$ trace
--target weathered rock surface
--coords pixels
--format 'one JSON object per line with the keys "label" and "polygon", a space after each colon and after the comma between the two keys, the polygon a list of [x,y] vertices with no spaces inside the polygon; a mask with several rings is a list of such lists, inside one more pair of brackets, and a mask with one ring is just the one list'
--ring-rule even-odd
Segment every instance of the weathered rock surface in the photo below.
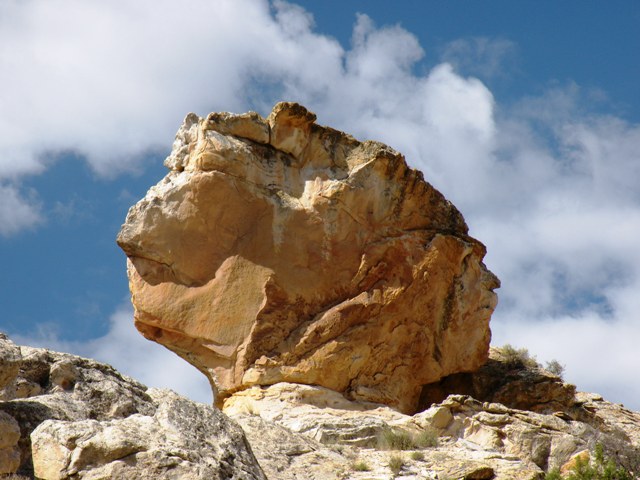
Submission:
{"label": "weathered rock surface", "polygon": [[211,480],[244,479],[260,479],[264,478],[247,443],[242,428],[227,419],[219,410],[206,405],[191,402],[167,390],[147,390],[157,407],[153,416],[136,414],[120,419],[105,421],[87,420],[75,422],[48,420],[39,425],[31,435],[35,477],[47,479],[81,478],[130,479],[170,478]]}
{"label": "weathered rock surface", "polygon": [[[104,364],[72,355],[32,347],[17,347],[3,336],[0,340],[0,366],[11,364],[12,378],[5,387],[0,405],[0,473],[20,473],[48,480],[77,479],[176,479],[264,479],[264,474],[255,459],[240,427],[214,407],[190,401],[170,391],[150,389]],[[9,371],[2,367],[0,376]]]}
{"label": "weathered rock surface", "polygon": [[441,402],[452,393],[468,395],[482,402],[500,403],[515,409],[535,411],[541,413],[552,413],[569,409],[575,404],[576,386],[564,382],[557,376],[552,374],[539,366],[527,366],[521,363],[507,361],[500,348],[491,348],[487,363],[474,372],[458,373],[444,378],[438,382],[423,387],[418,409],[423,410],[432,404]]}
{"label": "weathered rock surface", "polygon": [[[18,423],[12,416],[1,410],[0,411],[0,475],[12,473],[16,471],[20,464],[20,448],[18,444],[20,437],[20,428]],[[20,359],[21,361],[20,349],[3,334],[0,332],[0,401],[4,400],[7,396],[12,395],[14,383],[20,369]]]}
{"label": "weathered rock surface", "polygon": [[[403,475],[412,478],[494,478],[508,480],[542,479],[549,470],[565,466],[574,456],[593,449],[600,442],[609,457],[636,474],[640,472],[640,414],[603,400],[597,395],[578,393],[573,404],[565,410],[546,414],[511,408],[499,403],[480,402],[467,395],[451,395],[428,409],[412,416],[402,414],[386,406],[347,400],[327,389],[303,385],[278,384],[267,387],[255,387],[236,393],[225,401],[224,411],[243,426],[259,461],[270,478],[286,479],[303,478],[297,476],[302,465],[313,465],[315,461],[332,468],[332,474],[317,478],[392,478],[388,465],[390,452],[382,450],[380,440],[386,431],[404,432],[414,438],[420,438],[421,432],[430,432],[439,439],[436,447],[425,448],[417,444],[401,454],[404,460]],[[265,437],[265,431],[278,431],[281,438],[278,442],[283,448],[274,450],[272,439]],[[370,468],[366,475],[354,471],[355,462],[361,462]],[[411,451],[420,451],[421,456],[412,459]],[[304,446],[296,450],[291,444]],[[535,389],[535,381],[527,390]]]}
{"label": "weathered rock surface", "polygon": [[171,172],[130,210],[117,241],[129,257],[128,270],[137,327],[145,337],[164,345],[200,369],[210,379],[218,405],[233,392],[253,386],[289,382],[321,385],[354,399],[382,403],[408,413],[416,410],[422,386],[458,372],[474,371],[486,362],[490,338],[489,319],[496,304],[497,279],[483,265],[484,245],[469,236],[462,214],[414,170],[408,168],[402,156],[385,145],[373,141],[360,142],[346,134],[315,124],[315,115],[298,104],[279,103],[266,120],[256,114],[212,114],[205,119],[189,114],[178,132],[172,151],[165,164]]}
{"label": "weathered rock surface", "polygon": [[[640,414],[603,400],[599,395],[576,392],[572,402],[557,403],[559,410],[542,413],[487,401],[481,402],[468,395],[452,394],[415,415],[404,414],[383,404],[350,400],[326,387],[281,382],[270,386],[253,386],[235,393],[224,400],[224,413],[214,407],[189,401],[168,390],[149,389],[103,364],[67,354],[14,345],[3,336],[0,347],[19,366],[5,392],[12,392],[13,398],[0,401],[0,475],[17,471],[31,478],[56,479],[270,479],[274,480],[455,479],[541,480],[552,467],[567,470],[576,457],[588,459],[599,442],[607,455],[639,476],[640,472]],[[520,384],[523,392],[513,398],[536,407],[551,388],[539,379],[547,377],[536,367],[521,367],[519,375],[494,352],[494,366],[483,373],[483,384],[506,386],[490,375],[509,376]],[[405,435],[404,451],[389,449],[388,433]],[[389,466],[391,456],[400,456],[403,464],[395,474]],[[555,391],[574,391],[555,377]],[[19,392],[31,396],[19,399]]]}

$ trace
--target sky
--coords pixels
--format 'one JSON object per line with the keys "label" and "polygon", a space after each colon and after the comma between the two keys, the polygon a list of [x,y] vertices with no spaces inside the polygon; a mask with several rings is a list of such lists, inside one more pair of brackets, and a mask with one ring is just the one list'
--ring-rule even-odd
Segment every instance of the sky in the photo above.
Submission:
{"label": "sky", "polygon": [[399,151],[462,211],[473,235],[489,248],[485,263],[503,281],[492,322],[493,344],[526,347],[542,363],[555,359],[565,366],[565,380],[640,411],[640,249],[636,246],[640,233],[640,55],[640,4],[634,0],[599,2],[587,0],[402,1],[362,0],[293,1],[241,0],[104,0],[3,0],[0,6],[0,328],[18,343],[67,351],[104,361],[150,385],[168,387],[202,402],[212,398],[203,375],[164,348],[142,338],[133,328],[124,257],[114,240],[129,208],[167,173],[161,164],[186,113],[256,111],[266,116],[278,100],[299,101],[317,114],[319,123],[349,132],[358,138],[383,141]]}

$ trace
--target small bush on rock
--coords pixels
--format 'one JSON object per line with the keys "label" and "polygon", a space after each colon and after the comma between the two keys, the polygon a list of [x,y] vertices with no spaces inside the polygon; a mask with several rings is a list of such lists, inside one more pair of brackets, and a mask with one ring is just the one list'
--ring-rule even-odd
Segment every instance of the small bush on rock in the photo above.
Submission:
{"label": "small bush on rock", "polygon": [[563,477],[556,468],[545,475],[545,480],[633,480],[633,476],[624,468],[616,464],[614,460],[605,456],[603,448],[601,444],[597,444],[595,448],[593,461],[586,461],[580,458],[576,458],[576,463],[571,471],[567,476]]}
{"label": "small bush on rock", "polygon": [[400,455],[391,455],[388,461],[388,465],[393,474],[398,474],[401,470],[404,465],[404,460],[402,456]]}
{"label": "small bush on rock", "polygon": [[409,450],[433,447],[437,446],[437,435],[435,431],[429,429],[423,431],[416,435],[410,433],[404,430],[388,428],[383,431],[378,437],[378,448],[386,450]]}
{"label": "small bush on rock", "polygon": [[547,362],[546,366],[546,370],[562,379],[565,367],[556,360],[552,359],[551,361]]}
{"label": "small bush on rock", "polygon": [[535,368],[540,366],[536,360],[534,355],[533,357],[526,348],[517,349],[510,344],[506,344],[499,349],[507,365],[513,368],[519,367],[520,368],[526,367],[527,368]]}
{"label": "small bush on rock", "polygon": [[361,460],[356,462],[353,465],[353,470],[356,471],[370,471],[370,467],[369,466],[365,461]]}

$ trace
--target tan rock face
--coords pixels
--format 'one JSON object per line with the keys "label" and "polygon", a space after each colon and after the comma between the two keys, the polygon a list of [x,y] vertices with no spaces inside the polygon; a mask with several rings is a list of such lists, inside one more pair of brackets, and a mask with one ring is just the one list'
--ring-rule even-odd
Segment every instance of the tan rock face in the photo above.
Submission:
{"label": "tan rock face", "polygon": [[136,325],[144,336],[168,347],[208,375],[218,403],[230,394],[253,385],[268,385],[283,381],[320,385],[344,394],[349,398],[385,403],[408,413],[416,408],[422,386],[452,373],[476,370],[486,361],[490,337],[489,320],[496,303],[497,278],[483,266],[484,245],[468,236],[466,224],[457,209],[424,180],[420,172],[408,168],[402,155],[377,142],[360,142],[344,133],[315,124],[315,116],[298,104],[279,103],[266,120],[256,114],[211,114],[204,120],[190,113],[178,132],[172,153],[165,162],[171,172],[130,210],[117,241],[129,258],[128,268]]}

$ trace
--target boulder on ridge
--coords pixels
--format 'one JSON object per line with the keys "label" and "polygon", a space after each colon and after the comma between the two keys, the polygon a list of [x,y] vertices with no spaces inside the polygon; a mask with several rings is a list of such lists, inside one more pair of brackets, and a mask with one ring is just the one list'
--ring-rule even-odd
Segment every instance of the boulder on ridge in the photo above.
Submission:
{"label": "boulder on ridge", "polygon": [[256,113],[243,114],[215,113],[204,119],[189,113],[179,130],[166,164],[171,172],[130,209],[117,241],[126,254],[136,327],[146,338],[160,343],[193,364],[209,378],[218,405],[233,392],[254,386],[288,382],[322,386],[344,394],[347,398],[382,403],[408,413],[416,410],[422,387],[454,373],[474,371],[487,361],[490,337],[489,320],[497,301],[498,280],[482,263],[486,247],[470,236],[461,213],[416,170],[409,168],[401,154],[374,140],[361,142],[344,133],[315,123],[316,116],[298,103],[278,103],[266,120]]}

